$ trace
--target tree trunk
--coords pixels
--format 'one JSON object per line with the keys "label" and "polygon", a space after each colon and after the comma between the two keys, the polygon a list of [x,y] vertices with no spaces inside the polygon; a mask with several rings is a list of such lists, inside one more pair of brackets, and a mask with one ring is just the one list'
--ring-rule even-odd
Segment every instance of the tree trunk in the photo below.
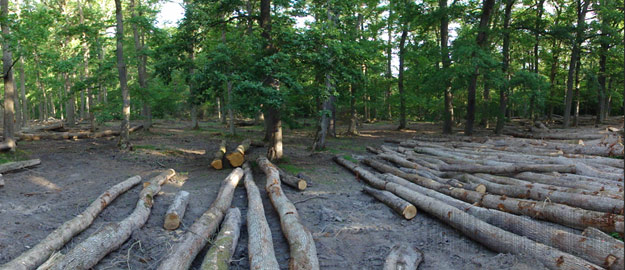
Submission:
{"label": "tree trunk", "polygon": [[[606,242],[612,245],[620,246],[622,250],[624,245],[623,241],[621,241],[593,227],[587,227],[582,233],[582,235],[587,237],[590,238],[596,239],[603,242]],[[623,262],[622,258],[619,260],[622,266]]]}
{"label": "tree trunk", "polygon": [[[386,77],[388,85],[385,95],[385,104],[387,120],[391,120],[392,118],[391,102],[392,78],[392,24],[392,20],[388,19],[387,22],[387,31],[388,37],[386,46],[387,52],[387,58]],[[389,9],[389,18],[393,16],[392,5],[388,5]],[[366,112],[366,107],[365,110]]]}
{"label": "tree trunk", "polygon": [[399,66],[398,85],[398,89],[400,97],[400,121],[398,129],[406,129],[406,109],[404,89],[404,64],[405,44],[408,33],[408,27],[407,23],[403,27],[399,45]]}
{"label": "tree trunk", "polygon": [[436,217],[440,220],[459,230],[468,237],[494,251],[504,253],[523,254],[537,259],[542,263],[552,269],[587,269],[590,267],[601,268],[579,258],[547,246],[517,235],[489,224],[472,216],[457,208],[451,206],[441,201],[422,194],[395,183],[383,181],[354,164],[340,157],[335,157],[335,161],[356,173],[371,185],[375,187],[385,189],[406,200],[414,204],[420,209]]}
{"label": "tree trunk", "polygon": [[22,111],[22,116],[21,120],[22,126],[26,126],[27,122],[31,119],[30,118],[28,111],[28,101],[26,97],[25,82],[24,62],[22,56],[20,59],[19,73],[20,72],[20,91]]}
{"label": "tree trunk", "polygon": [[267,153],[267,157],[271,160],[277,160],[283,158],[282,132],[282,123],[280,117],[280,111],[270,106],[267,110],[265,119],[266,123],[266,127],[270,136],[269,139],[269,145]]}
{"label": "tree trunk", "polygon": [[184,216],[189,199],[189,193],[185,191],[179,191],[175,197],[172,203],[166,212],[164,223],[164,228],[168,230],[173,230],[177,229],[180,225]]}
{"label": "tree trunk", "polygon": [[170,169],[151,179],[139,194],[139,199],[133,212],[122,221],[115,223],[109,223],[103,226],[86,239],[75,246],[58,261],[52,266],[51,270],[76,269],[84,270],[90,269],[108,254],[118,248],[131,236],[132,232],[141,228],[145,223],[150,215],[155,196],[158,195],[162,185],[169,179],[175,175],[174,170]]}
{"label": "tree trunk", "polygon": [[238,167],[242,165],[245,161],[245,153],[249,148],[251,143],[251,139],[246,139],[240,143],[234,151],[226,155],[226,157],[229,161],[230,164],[234,167]]}
{"label": "tree trunk", "polygon": [[248,254],[250,269],[255,269],[278,270],[279,266],[275,256],[271,232],[265,216],[265,212],[258,188],[254,182],[252,171],[248,162],[242,164],[245,172],[244,182],[247,193],[248,206],[246,219],[248,234]]}
{"label": "tree trunk", "polygon": [[127,72],[123,52],[123,18],[121,0],[115,0],[116,12],[115,10],[116,18],[116,55],[122,99],[123,104],[122,111],[122,121],[120,127],[120,138],[118,144],[122,150],[131,149],[131,145],[129,136],[130,122],[130,96],[127,81]]}
{"label": "tree trunk", "polygon": [[575,94],[574,92],[575,100],[574,114],[573,125],[575,127],[577,127],[579,122],[580,100],[580,77],[579,79],[580,74],[581,64],[581,60],[578,60],[577,65],[576,63],[575,82]]}
{"label": "tree trunk", "polygon": [[185,270],[189,268],[193,260],[207,243],[217,229],[223,218],[226,212],[230,207],[233,198],[234,190],[243,175],[243,170],[240,168],[235,168],[230,174],[222,183],[216,198],[206,212],[202,216],[197,219],[184,235],[176,244],[172,249],[172,251],[157,268],[160,270]]}
{"label": "tree trunk", "polygon": [[[600,87],[598,89],[598,101],[596,120],[595,124],[597,125],[603,123],[605,114],[605,96],[607,92],[606,80],[607,72],[607,55],[610,45],[603,37],[598,41],[600,42],[599,55],[599,67],[598,82]],[[606,34],[607,30],[607,24],[605,16],[601,16],[601,32]],[[600,1],[603,6],[606,1]]]}
{"label": "tree trunk", "polygon": [[315,141],[313,144],[313,150],[320,150],[325,149],[326,142],[326,138],[330,133],[332,112],[332,101],[333,101],[331,97],[333,90],[332,91],[333,86],[331,80],[331,75],[328,73],[326,73],[325,78],[325,85],[326,89],[325,93],[327,96],[322,105],[322,110],[319,125],[318,131],[315,137]]}
{"label": "tree trunk", "polygon": [[241,218],[240,210],[236,207],[228,209],[220,230],[214,241],[212,241],[212,246],[207,252],[200,268],[202,270],[228,270],[229,268],[231,258],[235,251],[240,234]]}
{"label": "tree trunk", "polygon": [[236,133],[234,116],[233,109],[232,85],[232,84],[231,80],[226,83],[227,85],[227,91],[228,103],[227,107],[229,122],[229,129],[231,136],[235,136]]}
{"label": "tree trunk", "polygon": [[487,76],[484,76],[483,91],[483,98],[482,115],[480,123],[480,126],[486,129],[490,128],[489,127],[490,107],[491,98],[490,95],[490,83],[488,80]]}
{"label": "tree trunk", "polygon": [[20,256],[5,264],[0,266],[0,270],[32,270],[44,262],[55,252],[64,246],[71,238],[89,227],[102,210],[108,206],[114,199],[142,181],[140,176],[134,176],[126,180],[115,185],[103,193],[90,204],[83,212],[72,219],[64,223],[38,243],[37,245],[21,254]]}
{"label": "tree trunk", "polygon": [[[21,140],[39,140],[48,139],[55,140],[74,139],[93,138],[97,138],[115,136],[119,136],[122,132],[118,130],[104,130],[97,132],[84,131],[74,132],[65,132],[43,133],[32,133],[34,134],[19,133],[18,135]],[[131,133],[142,128],[142,125],[131,127],[128,132]]]}
{"label": "tree trunk", "polygon": [[354,135],[355,136],[359,135],[358,128],[358,124],[357,111],[355,105],[356,98],[355,96],[355,92],[353,88],[353,86],[350,82],[349,86],[350,98],[350,121],[347,133],[350,135]]}
{"label": "tree trunk", "polygon": [[424,256],[422,252],[414,247],[403,244],[397,244],[391,248],[391,250],[386,258],[383,270],[416,270],[423,260]]}
{"label": "tree trunk", "polygon": [[[14,97],[15,93],[13,76],[12,61],[12,52],[10,42],[6,37],[9,37],[10,33],[9,25],[9,21],[7,19],[0,21],[1,30],[4,37],[2,44],[3,58],[2,56],[3,66],[4,92],[4,108],[3,129],[4,143],[14,150],[16,146],[14,135],[15,131],[14,120],[14,115],[15,111],[14,104]],[[9,14],[8,0],[0,0],[1,10],[1,14],[3,18],[8,18]]]}
{"label": "tree trunk", "polygon": [[226,140],[222,140],[219,147],[217,151],[215,152],[213,162],[212,160],[211,165],[214,169],[221,170],[223,167],[223,157],[226,152]]}
{"label": "tree trunk", "polygon": [[440,33],[441,38],[440,42],[442,59],[442,71],[444,78],[444,102],[443,125],[443,134],[450,134],[453,132],[452,127],[454,121],[453,104],[453,95],[451,91],[451,76],[450,72],[451,60],[449,55],[448,42],[448,31],[449,17],[447,9],[447,0],[439,0],[439,9],[441,10]]}
{"label": "tree trunk", "polygon": [[577,16],[577,22],[575,38],[573,42],[570,60],[566,86],[567,87],[565,99],[565,109],[564,113],[563,126],[566,128],[570,126],[570,120],[573,97],[574,75],[575,71],[575,67],[579,57],[580,47],[584,39],[585,25],[585,18],[588,8],[590,1],[585,1],[581,3],[582,0],[577,0],[578,13]]}
{"label": "tree trunk", "polygon": [[[143,102],[142,115],[144,119],[143,124],[145,129],[149,129],[152,125],[151,121],[152,119],[150,106],[149,101],[149,93],[147,93],[147,70],[146,72],[147,56],[144,52],[145,48],[145,44],[140,40],[144,33],[140,33],[137,23],[138,18],[136,13],[135,4],[135,0],[131,0],[130,3],[131,14],[131,18],[136,21],[132,25],[134,46],[137,56],[137,70],[139,87],[141,88],[140,92],[143,93]],[[139,12],[138,17],[142,16],[141,5],[141,0],[138,0]]]}
{"label": "tree trunk", "polygon": [[417,210],[414,205],[402,199],[387,191],[380,190],[364,186],[363,191],[368,194],[375,198],[389,207],[394,210],[397,214],[401,215],[404,219],[409,220],[415,217],[417,213]]}
{"label": "tree trunk", "polygon": [[306,180],[300,178],[289,174],[287,173],[283,170],[279,168],[278,168],[280,176],[281,181],[290,186],[300,191],[302,191],[306,189],[308,184],[307,184]]}
{"label": "tree trunk", "polygon": [[271,202],[279,216],[281,225],[282,231],[289,245],[290,250],[289,269],[293,270],[298,269],[312,270],[319,269],[319,264],[315,244],[311,234],[301,222],[295,206],[291,203],[282,190],[280,183],[279,173],[276,166],[271,163],[267,158],[259,157],[257,163],[266,175],[266,190]]}
{"label": "tree trunk", "polygon": [[[76,125],[75,112],[75,95],[71,91],[71,83],[70,74],[66,72],[64,75],[64,83],[65,93],[67,100],[65,107],[66,118],[66,122],[68,127],[73,127]],[[47,97],[44,96],[45,101],[44,108],[48,108],[47,101]]]}
{"label": "tree trunk", "polygon": [[[581,189],[584,189],[594,193],[604,191],[617,194],[622,193],[624,190],[613,185],[606,185],[605,183],[597,182],[593,182],[589,179],[586,181],[580,181],[578,178],[577,181],[571,181],[566,179],[561,175],[555,175],[541,174],[529,172],[525,172],[514,175],[516,176],[513,177],[536,183],[548,184]],[[611,181],[610,179],[605,181]]]}
{"label": "tree trunk", "polygon": [[[475,103],[476,93],[477,79],[479,75],[479,69],[476,65],[470,77],[470,81],[468,90],[467,107],[467,112],[465,130],[465,136],[473,136],[473,128],[475,117]],[[487,38],[488,28],[490,17],[492,11],[494,6],[495,0],[483,0],[482,11],[479,27],[478,34],[476,42],[479,49],[484,49],[487,44]],[[476,57],[475,51],[471,56],[472,59]]]}

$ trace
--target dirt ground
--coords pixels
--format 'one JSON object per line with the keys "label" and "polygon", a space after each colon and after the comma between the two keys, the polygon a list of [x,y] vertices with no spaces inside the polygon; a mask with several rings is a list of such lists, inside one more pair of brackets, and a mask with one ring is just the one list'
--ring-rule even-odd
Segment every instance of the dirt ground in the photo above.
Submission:
{"label": "dirt ground", "polygon": [[[37,243],[65,221],[80,213],[101,193],[115,184],[134,175],[148,179],[166,168],[174,168],[177,173],[157,197],[148,222],[118,249],[104,258],[94,269],[155,269],[190,225],[205,211],[216,197],[220,182],[226,177],[230,169],[217,171],[209,167],[210,160],[226,130],[216,123],[203,122],[199,131],[190,130],[188,122],[160,120],[149,132],[141,131],[131,135],[136,151],[120,152],[116,147],[116,139],[92,139],[69,141],[44,141],[20,142],[18,146],[32,158],[41,158],[41,165],[25,170],[4,174],[6,185],[0,192],[0,264],[5,263]],[[409,138],[421,133],[438,132],[438,126],[426,123],[412,124],[407,131],[394,131],[394,124],[364,124],[361,136],[330,139],[326,151],[311,153],[309,149],[314,134],[312,129],[285,130],[285,153],[287,157],[279,166],[292,173],[303,172],[312,178],[312,186],[301,193],[284,186],[287,196],[295,203],[303,223],[313,233],[321,269],[380,269],[391,247],[396,243],[405,242],[423,251],[425,258],[419,269],[545,269],[540,263],[530,258],[492,252],[422,211],[411,221],[403,220],[388,207],[361,192],[363,185],[351,173],[335,164],[330,158],[335,155],[368,155],[365,150],[366,145],[381,145],[386,138]],[[89,228],[72,239],[61,251],[66,252],[104,224],[121,220],[133,210],[141,187],[139,185],[119,197],[105,209]],[[253,176],[261,191],[267,218],[271,228],[276,255],[282,269],[287,269],[289,255],[288,246],[282,234],[278,218],[264,191],[265,177],[257,167]],[[186,190],[192,194],[181,228],[175,231],[164,230],[162,226],[165,212],[178,190]],[[240,239],[230,269],[249,269],[247,257],[247,230],[243,222]],[[260,139],[262,135],[261,127],[238,128],[238,137],[228,139],[228,148],[233,149],[242,138]],[[240,208],[244,219],[247,207],[245,188],[241,185],[236,189],[233,205]],[[195,259],[192,269],[198,269],[205,251]],[[253,148],[252,154],[262,154],[265,149]]]}

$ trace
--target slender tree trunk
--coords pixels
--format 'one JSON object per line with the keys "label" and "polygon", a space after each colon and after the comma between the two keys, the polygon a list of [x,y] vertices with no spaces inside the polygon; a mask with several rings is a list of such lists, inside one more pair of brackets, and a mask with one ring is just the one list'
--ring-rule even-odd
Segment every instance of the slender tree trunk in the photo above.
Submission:
{"label": "slender tree trunk", "polygon": [[580,74],[581,64],[581,60],[578,60],[575,71],[575,94],[574,92],[575,98],[574,117],[573,122],[573,126],[577,128],[579,121],[580,101],[580,77],[579,79]]}
{"label": "slender tree trunk", "polygon": [[[138,82],[141,89],[140,93],[143,93],[143,102],[142,115],[144,119],[143,124],[144,128],[148,129],[152,126],[152,121],[151,110],[149,102],[149,93],[147,93],[147,70],[146,72],[147,57],[144,53],[145,45],[142,40],[143,33],[139,31],[139,28],[136,22],[132,24],[134,45],[137,55]],[[131,17],[136,21],[138,16],[142,16],[142,13],[140,9],[141,4],[140,0],[138,0],[139,13],[137,17],[135,6],[135,0],[130,0]]]}
{"label": "slender tree trunk", "polygon": [[405,44],[408,33],[407,24],[403,26],[399,47],[399,66],[398,85],[398,89],[400,97],[400,121],[398,129],[406,129],[406,109],[404,87],[404,64]]}
{"label": "slender tree trunk", "polygon": [[[465,130],[465,135],[469,136],[473,135],[473,128],[475,117],[475,103],[476,93],[477,79],[479,75],[479,69],[476,65],[470,78],[470,82],[468,90],[467,107],[467,112]],[[484,49],[487,43],[487,37],[488,27],[490,16],[494,6],[494,0],[483,0],[482,10],[482,14],[480,20],[478,36],[476,42],[480,49]],[[470,58],[476,58],[476,53],[474,52]]]}
{"label": "slender tree trunk", "polygon": [[20,58],[20,64],[19,68],[20,76],[20,91],[22,110],[22,120],[21,122],[24,126],[30,119],[30,117],[28,113],[28,101],[26,97],[25,83],[25,79],[24,64],[23,58]]}
{"label": "slender tree trunk", "polygon": [[348,134],[353,135],[358,135],[358,130],[357,126],[358,124],[357,115],[357,111],[355,106],[355,102],[356,100],[354,90],[352,84],[349,84],[350,98],[350,123],[348,129]]}
{"label": "slender tree trunk", "polygon": [[117,47],[116,55],[118,71],[123,104],[122,113],[122,120],[120,128],[121,133],[120,136],[119,145],[121,149],[130,149],[131,145],[129,136],[130,116],[130,96],[127,84],[127,72],[123,52],[123,18],[121,0],[115,0],[116,28],[116,49]]}
{"label": "slender tree trunk", "polygon": [[559,59],[560,47],[559,49],[560,43],[554,38],[552,45],[552,60],[550,73],[549,77],[550,83],[550,96],[548,102],[548,109],[547,111],[548,115],[548,119],[551,119],[554,112],[555,95],[556,91],[556,85],[555,81],[558,67]]}
{"label": "slender tree trunk", "polygon": [[232,87],[233,83],[229,80],[226,84],[227,89],[228,103],[228,110],[229,126],[230,134],[234,136],[236,134],[235,125],[234,115],[232,105],[233,101],[232,92]]}
{"label": "slender tree trunk", "polygon": [[[598,89],[598,103],[596,115],[596,125],[603,123],[605,114],[605,93],[607,92],[606,83],[606,75],[607,53],[609,49],[610,45],[605,38],[600,39],[599,60],[599,67],[598,82],[600,86]],[[606,34],[607,30],[607,22],[605,16],[601,16],[601,32]],[[606,1],[600,1],[601,5],[605,5]]]}
{"label": "slender tree trunk", "polygon": [[[14,104],[14,94],[15,96],[12,66],[12,53],[9,40],[5,38],[2,44],[3,56],[2,60],[3,64],[4,94],[4,115],[3,130],[4,142],[12,149],[16,148],[14,136],[15,131],[14,120],[14,115],[15,111]],[[9,13],[8,0],[0,0],[1,10],[1,15],[3,19],[0,23],[1,30],[4,37],[8,37],[10,33],[7,17],[8,18]]]}
{"label": "slender tree trunk", "polygon": [[505,10],[504,14],[503,31],[503,41],[502,56],[503,54],[502,72],[505,78],[506,78],[503,84],[499,90],[499,111],[495,131],[498,135],[502,133],[505,122],[507,108],[510,76],[508,71],[509,67],[510,57],[510,36],[509,27],[511,16],[511,9],[514,4],[515,0],[506,0]]}
{"label": "slender tree trunk", "polygon": [[388,81],[388,85],[387,90],[385,96],[385,107],[387,111],[385,115],[389,121],[392,119],[391,101],[390,102],[391,97],[391,93],[392,85],[391,81],[392,79],[392,29],[392,22],[391,18],[393,13],[392,12],[391,5],[389,5],[389,17],[387,27],[388,40],[387,41],[387,64],[386,77]]}
{"label": "slender tree trunk", "polygon": [[[539,44],[540,38],[541,22],[544,11],[544,4],[545,0],[539,0],[537,4],[536,14],[536,18],[534,32],[534,36],[533,59],[533,71],[538,77],[539,73]],[[535,113],[536,99],[542,89],[538,88],[536,92],[532,92],[531,96],[530,109],[530,118],[535,120]]]}
{"label": "slender tree trunk", "polygon": [[484,76],[483,88],[483,104],[482,109],[483,111],[480,123],[480,127],[481,126],[485,128],[489,128],[489,114],[490,116],[489,110],[491,98],[490,95],[490,83],[487,77],[488,76]]}
{"label": "slender tree trunk", "polygon": [[577,0],[578,12],[577,20],[576,33],[572,48],[566,87],[567,89],[565,100],[565,107],[563,123],[564,128],[570,126],[571,109],[572,108],[574,80],[575,66],[577,62],[579,57],[580,49],[581,44],[584,39],[585,23],[585,18],[590,0],[586,0],[581,4],[581,0]]}
{"label": "slender tree trunk", "polygon": [[[90,123],[90,129],[93,133],[96,129],[94,115],[92,108],[93,106],[93,102],[92,89],[89,84],[86,89],[81,92],[81,100],[82,104],[81,113],[81,118],[84,119],[88,118]],[[82,46],[84,62],[83,61],[84,67],[82,77],[83,82],[89,75],[89,55],[90,51],[87,42],[87,33],[83,31],[83,40]],[[84,26],[84,20],[83,5],[78,1],[78,5],[80,20],[80,24]]]}
{"label": "slender tree trunk", "polygon": [[442,71],[444,78],[444,102],[443,125],[443,134],[452,134],[452,126],[454,121],[453,102],[453,95],[451,91],[451,80],[449,68],[451,65],[451,61],[448,48],[448,32],[449,16],[447,13],[447,0],[439,0],[439,8],[442,12],[440,27],[440,41],[442,60]]}

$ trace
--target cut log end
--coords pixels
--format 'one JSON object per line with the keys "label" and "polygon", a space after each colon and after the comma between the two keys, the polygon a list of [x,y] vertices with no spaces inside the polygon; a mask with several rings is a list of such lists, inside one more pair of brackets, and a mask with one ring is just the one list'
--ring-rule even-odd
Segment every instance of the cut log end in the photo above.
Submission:
{"label": "cut log end", "polygon": [[475,188],[475,192],[476,191],[483,194],[486,193],[486,186],[482,184],[480,184]]}
{"label": "cut log end", "polygon": [[417,213],[417,208],[413,205],[408,205],[407,208],[406,206],[402,212],[402,214],[406,220],[409,220],[415,217]]}
{"label": "cut log end", "polygon": [[307,182],[304,180],[299,180],[298,183],[298,189],[302,191],[306,189],[307,187]]}
{"label": "cut log end", "polygon": [[235,152],[228,154],[226,157],[231,165],[234,167],[239,167],[244,163],[245,159],[244,154],[238,152]]}
{"label": "cut log end", "polygon": [[211,162],[211,167],[212,167],[217,170],[219,170],[223,169],[223,163],[221,159],[216,159]]}
{"label": "cut log end", "polygon": [[178,228],[180,224],[180,219],[178,215],[174,213],[170,213],[166,215],[164,223],[164,228],[168,230],[174,230]]}

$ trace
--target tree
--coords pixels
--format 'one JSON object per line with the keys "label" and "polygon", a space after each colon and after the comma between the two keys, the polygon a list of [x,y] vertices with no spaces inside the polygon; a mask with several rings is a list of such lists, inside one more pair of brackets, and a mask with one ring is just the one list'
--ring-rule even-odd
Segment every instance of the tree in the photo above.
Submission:
{"label": "tree", "polygon": [[[144,118],[143,124],[145,129],[149,129],[151,127],[152,123],[151,107],[149,103],[147,91],[147,73],[146,69],[147,61],[147,56],[144,50],[145,50],[144,33],[139,31],[138,21],[142,15],[141,8],[141,2],[138,0],[138,7],[135,7],[135,0],[130,1],[131,16],[133,20],[132,26],[134,45],[137,55],[137,70],[139,86],[144,94],[143,106],[142,111],[142,115]],[[136,9],[140,9],[138,16]]]}
{"label": "tree", "polygon": [[122,121],[120,127],[121,132],[120,135],[119,145],[122,150],[131,149],[131,145],[129,136],[130,120],[130,96],[127,83],[127,73],[123,50],[123,18],[121,0],[115,0],[116,30],[116,46],[117,50],[116,52],[117,66],[122,97]]}
{"label": "tree", "polygon": [[577,22],[576,29],[571,51],[571,55],[569,63],[569,68],[567,78],[566,89],[565,106],[563,124],[564,127],[570,127],[570,121],[573,97],[573,93],[575,68],[578,60],[580,51],[580,47],[584,39],[585,27],[585,19],[589,4],[591,0],[585,0],[582,4],[582,0],[577,0]]}
{"label": "tree", "polygon": [[2,33],[3,68],[4,94],[4,122],[3,131],[4,141],[1,148],[5,150],[7,149],[14,150],[16,146],[14,136],[15,131],[14,122],[14,96],[15,92],[14,88],[13,71],[13,63],[10,39],[9,19],[9,13],[8,0],[0,0],[1,16],[3,19],[0,21],[0,25]]}
{"label": "tree", "polygon": [[[282,123],[280,106],[281,106],[280,102],[275,102],[277,103],[264,105],[265,113],[265,123],[266,132],[269,136],[269,144],[267,154],[267,158],[270,160],[274,160],[281,159],[283,155],[282,134]],[[259,23],[262,29],[261,35],[264,40],[264,56],[267,58],[275,54],[276,50],[271,37],[271,0],[260,0],[260,12]],[[279,83],[273,76],[270,70],[268,73],[264,74],[263,87],[269,88],[274,91],[279,91]]]}
{"label": "tree", "polygon": [[440,43],[442,62],[442,72],[445,77],[443,85],[444,91],[443,134],[452,134],[452,126],[454,121],[453,100],[453,95],[451,91],[451,83],[450,72],[451,60],[449,56],[448,41],[448,32],[449,16],[447,13],[447,0],[439,0],[439,8],[441,13],[440,26]]}
{"label": "tree", "polygon": [[509,53],[510,47],[510,31],[509,27],[510,23],[512,7],[513,7],[515,0],[506,0],[504,15],[503,30],[503,44],[502,53],[503,57],[502,66],[502,72],[505,79],[502,85],[499,90],[499,111],[495,131],[496,134],[501,134],[505,123],[509,86],[510,77],[509,72],[509,67],[510,57]]}

